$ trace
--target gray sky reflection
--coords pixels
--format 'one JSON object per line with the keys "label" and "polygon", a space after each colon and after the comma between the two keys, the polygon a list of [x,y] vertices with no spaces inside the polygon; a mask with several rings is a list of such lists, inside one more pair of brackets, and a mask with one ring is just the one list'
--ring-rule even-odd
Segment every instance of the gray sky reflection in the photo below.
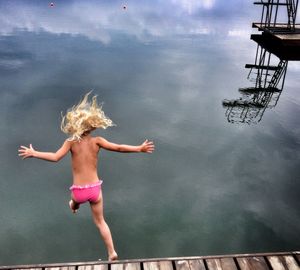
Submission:
{"label": "gray sky reflection", "polygon": [[153,139],[158,147],[153,155],[124,155],[108,152],[101,153],[100,174],[104,181],[105,211],[115,239],[116,245],[122,258],[151,257],[294,250],[299,242],[300,219],[298,194],[299,156],[299,103],[297,97],[299,81],[299,63],[292,63],[289,67],[285,90],[276,108],[267,112],[259,125],[249,126],[229,125],[225,119],[221,101],[228,96],[236,97],[237,88],[247,86],[245,63],[253,60],[256,48],[249,39],[251,20],[257,15],[251,4],[244,1],[174,1],[128,2],[128,9],[122,10],[123,2],[100,1],[65,1],[50,9],[47,1],[18,1],[0,2],[1,41],[0,46],[0,69],[1,79],[0,120],[1,140],[0,173],[1,247],[0,264],[6,264],[93,260],[106,257],[104,248],[92,223],[88,206],[83,206],[75,218],[69,212],[67,204],[69,196],[68,188],[71,182],[70,157],[57,164],[34,160],[21,161],[15,154],[19,145],[32,143],[40,150],[54,151],[66,138],[59,130],[60,114],[76,102],[86,92],[92,89],[104,103],[104,110],[118,126],[94,133],[119,143],[138,144],[145,138]]}
{"label": "gray sky reflection", "polygon": [[[223,1],[212,0],[198,1],[175,0],[165,1],[130,1],[125,4],[121,1],[63,1],[57,2],[53,8],[49,7],[48,1],[15,1],[1,1],[0,18],[2,35],[9,35],[17,29],[22,29],[32,32],[36,32],[45,31],[49,33],[56,34],[82,35],[107,45],[111,42],[114,33],[124,33],[135,37],[142,42],[146,42],[161,37],[171,37],[175,35],[194,35],[223,33],[230,35],[241,35],[248,36],[248,30],[249,22],[246,20],[241,20],[250,4],[247,4],[243,1],[226,1],[226,5]],[[236,14],[239,18],[239,24],[233,18],[232,14]],[[122,7],[126,5],[126,10]]]}

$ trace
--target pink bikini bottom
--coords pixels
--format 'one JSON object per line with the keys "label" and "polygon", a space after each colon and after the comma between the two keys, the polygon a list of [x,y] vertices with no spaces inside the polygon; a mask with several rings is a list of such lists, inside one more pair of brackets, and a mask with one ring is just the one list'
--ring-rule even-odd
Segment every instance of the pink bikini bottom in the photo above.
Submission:
{"label": "pink bikini bottom", "polygon": [[89,184],[85,185],[72,185],[70,188],[70,189],[72,193],[72,197],[76,203],[82,204],[88,201],[92,203],[94,203],[98,201],[100,192],[101,190],[101,186],[103,181],[99,180],[99,182]]}

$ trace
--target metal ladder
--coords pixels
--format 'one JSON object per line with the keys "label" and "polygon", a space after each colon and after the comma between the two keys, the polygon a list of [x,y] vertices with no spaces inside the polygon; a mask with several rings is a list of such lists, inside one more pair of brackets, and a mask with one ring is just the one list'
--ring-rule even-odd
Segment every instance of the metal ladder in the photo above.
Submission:
{"label": "metal ladder", "polygon": [[280,60],[279,64],[278,65],[278,69],[276,69],[269,83],[268,88],[273,88],[277,87],[278,84],[283,74],[285,74],[286,70],[287,64],[288,61],[284,60]]}
{"label": "metal ladder", "polygon": [[292,31],[295,31],[295,25],[297,12],[298,2],[300,0],[285,0],[287,1],[287,5],[288,21],[288,25]]}

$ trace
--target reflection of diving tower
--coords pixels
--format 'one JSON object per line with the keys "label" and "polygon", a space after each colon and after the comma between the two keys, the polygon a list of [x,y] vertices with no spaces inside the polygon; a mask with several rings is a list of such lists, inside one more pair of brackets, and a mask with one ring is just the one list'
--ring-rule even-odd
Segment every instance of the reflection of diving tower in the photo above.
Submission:
{"label": "reflection of diving tower", "polygon": [[227,108],[225,114],[227,118],[228,122],[252,123],[257,123],[261,120],[266,109],[275,107],[277,103],[284,85],[285,76],[286,74],[288,61],[279,59],[277,65],[270,63],[274,63],[273,55],[260,46],[258,45],[254,64],[246,64],[245,67],[250,69],[248,79],[255,85],[252,87],[240,88],[239,91],[242,95],[239,99],[231,100],[223,100],[223,106]]}
{"label": "reflection of diving tower", "polygon": [[[223,100],[223,106],[227,108],[225,114],[227,118],[228,122],[236,123],[236,122],[252,124],[260,122],[266,109],[275,107],[278,101],[284,85],[285,76],[288,62],[284,60],[280,60],[277,66],[264,64],[263,65],[247,64],[245,68],[250,68],[249,76],[252,75],[250,80],[254,82],[254,87],[240,88],[239,91],[242,95],[239,99],[231,100]],[[269,55],[267,58],[269,63]]]}
{"label": "reflection of diving tower", "polygon": [[[266,109],[275,107],[279,99],[282,90],[283,90],[286,72],[287,70],[288,60],[300,60],[300,28],[296,21],[296,17],[298,4],[298,0],[287,0],[283,2],[279,0],[261,0],[253,4],[262,5],[262,10],[261,21],[257,23],[253,23],[253,27],[258,29],[263,34],[255,34],[251,35],[251,39],[255,41],[257,45],[255,60],[253,64],[246,64],[245,68],[249,69],[248,79],[254,83],[254,87],[240,88],[241,97],[239,99],[227,100],[223,100],[223,105],[226,109],[225,115],[229,123],[257,123],[261,120]],[[286,9],[286,23],[278,23],[278,13],[283,14],[282,7]]]}
{"label": "reflection of diving tower", "polygon": [[272,65],[271,62],[272,54],[258,44],[256,53],[255,62],[254,64],[246,64],[245,67],[250,69],[248,76],[248,80],[255,82],[255,88],[259,90],[267,89],[270,90],[275,90],[281,79],[283,77],[281,90],[283,88],[284,80],[287,64],[288,60],[283,60],[281,59],[277,65]]}

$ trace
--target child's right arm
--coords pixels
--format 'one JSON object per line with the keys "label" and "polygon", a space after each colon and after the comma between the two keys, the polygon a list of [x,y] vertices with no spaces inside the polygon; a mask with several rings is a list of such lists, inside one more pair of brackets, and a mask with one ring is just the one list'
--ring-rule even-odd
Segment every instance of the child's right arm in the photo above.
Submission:
{"label": "child's right arm", "polygon": [[71,142],[66,140],[59,150],[58,148],[58,150],[55,153],[51,152],[42,152],[34,150],[34,149],[30,143],[30,146],[28,147],[24,146],[20,146],[20,148],[18,151],[20,156],[24,159],[32,157],[41,159],[49,161],[56,162],[63,158],[67,153],[70,149],[71,145]]}
{"label": "child's right arm", "polygon": [[137,152],[151,153],[153,152],[155,147],[153,142],[146,140],[140,145],[136,146],[130,145],[121,144],[117,144],[110,142],[105,139],[101,137],[97,137],[97,144],[102,148],[112,151],[128,153],[135,153],[133,152],[139,153]]}

